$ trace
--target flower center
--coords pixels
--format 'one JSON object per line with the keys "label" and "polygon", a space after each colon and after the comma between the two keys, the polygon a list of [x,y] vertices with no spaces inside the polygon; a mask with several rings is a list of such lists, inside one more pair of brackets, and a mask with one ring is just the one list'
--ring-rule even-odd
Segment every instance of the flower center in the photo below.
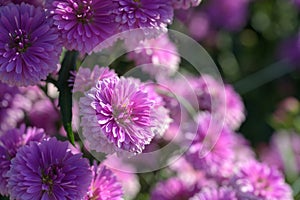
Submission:
{"label": "flower center", "polygon": [[124,102],[121,106],[115,107],[113,109],[113,116],[116,122],[120,124],[125,125],[125,124],[130,122],[131,120],[131,110],[128,105],[130,103],[128,101]]}
{"label": "flower center", "polygon": [[9,43],[10,48],[15,49],[16,49],[17,52],[22,53],[20,52],[24,52],[28,49],[27,48],[31,46],[30,41],[30,39],[28,35],[25,31],[21,29],[18,29],[13,32],[15,33],[9,33],[9,36],[11,40],[10,45]]}
{"label": "flower center", "polygon": [[42,190],[51,194],[53,189],[54,181],[55,180],[59,178],[59,166],[55,165],[53,165],[49,167],[44,171],[42,173]]}
{"label": "flower center", "polygon": [[87,23],[92,21],[93,13],[93,11],[91,7],[92,0],[85,0],[81,2],[77,9],[76,16],[78,21],[82,23]]}

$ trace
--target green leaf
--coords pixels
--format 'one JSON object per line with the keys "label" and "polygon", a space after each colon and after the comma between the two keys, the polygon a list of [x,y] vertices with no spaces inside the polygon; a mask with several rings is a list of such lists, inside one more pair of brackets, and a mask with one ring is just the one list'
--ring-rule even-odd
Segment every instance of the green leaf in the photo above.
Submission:
{"label": "green leaf", "polygon": [[74,51],[67,51],[62,62],[60,71],[59,72],[59,77],[57,85],[58,86],[59,94],[59,103],[62,120],[64,128],[67,133],[68,139],[74,146],[75,144],[75,139],[74,134],[72,130],[72,89],[73,89],[69,84],[68,80],[69,80],[71,75],[70,72],[75,70],[76,68],[76,63],[78,55],[78,52]]}

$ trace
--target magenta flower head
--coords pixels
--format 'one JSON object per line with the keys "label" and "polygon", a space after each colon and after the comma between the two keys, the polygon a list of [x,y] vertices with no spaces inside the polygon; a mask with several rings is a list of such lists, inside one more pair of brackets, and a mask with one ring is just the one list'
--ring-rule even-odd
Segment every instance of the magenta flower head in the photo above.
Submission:
{"label": "magenta flower head", "polygon": [[15,158],[11,162],[11,170],[7,173],[9,178],[8,183],[9,192],[12,199],[36,200],[45,199],[81,199],[85,196],[92,178],[92,174],[89,168],[88,160],[82,158],[80,153],[73,155],[69,149],[68,151],[68,142],[62,142],[58,141],[54,138],[45,140],[41,142],[33,142],[26,146],[20,148]]}
{"label": "magenta flower head", "polygon": [[101,165],[97,166],[95,163],[91,168],[91,169],[93,173],[93,179],[86,197],[83,199],[88,200],[122,200],[123,193],[121,183],[119,183],[116,177],[111,170],[107,169],[105,166]]}
{"label": "magenta flower head", "polygon": [[234,188],[236,189],[238,198],[241,199],[251,199],[258,200],[262,199],[283,200],[291,200],[293,199],[292,195],[292,191],[288,184],[286,184],[283,176],[277,169],[269,167],[265,164],[254,161],[250,161],[242,163],[239,170],[233,178],[231,182]]}
{"label": "magenta flower head", "polygon": [[187,9],[191,7],[195,7],[199,5],[201,1],[202,0],[172,0],[173,7],[176,9]]}
{"label": "magenta flower head", "polygon": [[83,53],[89,53],[97,46],[102,42],[107,39],[115,33],[117,23],[115,23],[113,18],[112,13],[115,7],[111,0],[62,0],[58,1],[52,1],[48,6],[53,19],[55,24],[60,32],[61,37],[65,47],[69,50],[77,50]]}
{"label": "magenta flower head", "polygon": [[99,81],[96,86],[91,89],[80,100],[80,110],[82,117],[83,135],[89,144],[91,150],[111,154],[115,152],[122,153],[128,153],[132,154],[141,153],[146,145],[150,143],[154,136],[163,132],[166,128],[157,123],[169,117],[165,115],[160,115],[163,106],[157,104],[151,93],[139,80],[131,78],[116,78],[109,78]]}
{"label": "magenta flower head", "polygon": [[45,79],[47,75],[57,69],[57,65],[61,51],[61,46],[58,37],[58,33],[52,25],[51,20],[47,19],[45,13],[42,8],[22,3],[21,5],[10,4],[0,8],[0,79],[1,81],[10,85],[25,86],[37,84],[40,80]]}
{"label": "magenta flower head", "polygon": [[33,5],[37,7],[40,6],[41,8],[44,4],[44,0],[0,0],[0,6],[8,5],[9,3],[18,4],[24,3]]}
{"label": "magenta flower head", "polygon": [[173,9],[171,0],[113,0],[117,5],[117,9],[115,9],[116,18],[115,19],[116,22],[119,23],[119,31],[124,31],[136,29],[144,29],[144,33],[147,37],[151,37],[155,36],[162,31],[166,31],[167,25],[171,23],[173,19]]}
{"label": "magenta flower head", "polygon": [[235,192],[232,188],[226,187],[222,186],[224,187],[216,188],[206,187],[202,188],[200,192],[190,199],[191,200],[238,200],[238,198],[236,196]]}
{"label": "magenta flower head", "polygon": [[0,194],[3,195],[8,195],[8,191],[7,184],[8,176],[6,175],[10,168],[11,160],[15,157],[18,150],[18,149],[32,141],[41,141],[45,134],[43,129],[32,128],[28,126],[27,130],[23,124],[19,129],[12,129],[5,132],[0,138],[0,167],[1,165],[0,172]]}
{"label": "magenta flower head", "polygon": [[151,195],[150,200],[183,200],[188,199],[194,196],[198,191],[196,185],[190,185],[186,183],[182,180],[178,178],[174,177],[162,182],[158,183],[155,187],[151,193]]}

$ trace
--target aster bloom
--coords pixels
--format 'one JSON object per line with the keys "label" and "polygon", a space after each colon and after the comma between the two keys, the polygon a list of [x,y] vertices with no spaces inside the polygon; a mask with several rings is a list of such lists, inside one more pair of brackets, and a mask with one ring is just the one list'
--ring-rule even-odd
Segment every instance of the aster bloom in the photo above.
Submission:
{"label": "aster bloom", "polygon": [[91,184],[87,195],[84,200],[120,200],[124,199],[122,197],[123,193],[121,185],[118,181],[116,177],[111,170],[110,170],[106,167],[102,165],[97,166],[95,163],[91,168],[91,169],[93,173],[93,179]]}
{"label": "aster bloom", "polygon": [[33,142],[19,149],[19,150],[16,156],[11,162],[11,170],[7,173],[9,178],[8,183],[8,187],[10,192],[11,198],[16,199],[32,200],[47,199],[81,199],[85,196],[92,178],[92,174],[89,168],[88,161],[80,156],[83,156],[80,154],[73,155],[69,149],[68,151],[68,142],[62,142],[58,141],[54,138],[45,140],[41,142]]}
{"label": "aster bloom", "polygon": [[190,125],[193,126],[198,126],[197,132],[193,139],[192,143],[189,149],[186,154],[187,161],[191,163],[195,169],[203,170],[209,174],[216,174],[223,163],[235,160],[234,159],[234,154],[233,150],[234,146],[233,139],[233,134],[229,128],[225,126],[220,125],[218,120],[214,118],[208,113],[204,113],[198,116],[198,125]]}
{"label": "aster bloom", "polygon": [[193,106],[198,106],[200,110],[212,112],[219,115],[225,119],[225,123],[231,128],[235,130],[239,127],[241,123],[245,120],[245,116],[244,112],[245,109],[242,101],[240,97],[234,90],[231,85],[224,85],[216,80],[210,75],[203,75],[198,79],[191,80],[192,86],[193,84],[195,89],[194,92],[196,93],[198,100],[198,105]]}
{"label": "aster bloom", "polygon": [[69,81],[72,86],[73,84],[73,92],[83,92],[87,91],[97,84],[98,81],[106,78],[110,78],[117,77],[117,74],[113,71],[115,70],[111,70],[107,67],[100,67],[96,65],[92,70],[89,68],[80,67],[77,73],[76,72],[72,72],[72,77]]}
{"label": "aster bloom", "polygon": [[9,4],[9,3],[18,4],[24,3],[33,5],[37,7],[40,6],[42,7],[44,4],[44,0],[0,0],[0,6],[3,6]]}
{"label": "aster bloom", "polygon": [[160,106],[155,104],[151,96],[146,90],[144,86],[136,79],[123,77],[119,79],[117,78],[106,79],[99,81],[97,85],[87,92],[80,100],[80,110],[82,117],[83,135],[89,143],[91,149],[100,152],[111,154],[115,152],[123,153],[128,152],[135,154],[142,152],[146,144],[149,144],[152,139],[157,133],[161,133],[160,126],[156,124],[159,120],[158,117],[163,118],[168,116],[158,116],[156,112],[160,110]]}
{"label": "aster bloom", "polygon": [[64,46],[69,50],[77,50],[83,53],[89,53],[98,45],[110,37],[115,34],[116,26],[117,25],[114,21],[112,13],[115,7],[111,0],[63,0],[61,1],[54,1],[49,5],[49,9],[52,15],[55,24],[60,32],[61,37],[64,42]]}
{"label": "aster bloom", "polygon": [[191,186],[182,181],[181,179],[177,178],[171,178],[167,180],[162,182],[159,182],[152,191],[151,194],[150,200],[179,200],[188,199],[192,197],[196,194],[198,189],[197,189],[196,185],[191,185]]}
{"label": "aster bloom", "polygon": [[121,32],[129,30],[138,29],[144,29],[143,32],[146,37],[152,37],[157,36],[158,33],[166,31],[166,26],[172,22],[173,18],[173,9],[171,0],[113,0],[117,5],[117,9],[115,9],[115,16],[116,14],[115,20],[119,25],[119,29]]}
{"label": "aster bloom", "polygon": [[0,167],[1,165],[0,172],[0,194],[4,195],[8,195],[8,191],[7,184],[8,176],[6,175],[10,168],[11,160],[15,157],[18,150],[20,148],[25,145],[27,145],[32,141],[41,141],[45,134],[43,129],[38,129],[34,127],[33,128],[29,127],[26,130],[24,125],[22,125],[19,129],[15,128],[7,131],[0,137]]}
{"label": "aster bloom", "polygon": [[224,187],[216,188],[207,187],[200,189],[202,190],[189,200],[238,200],[238,198],[236,196],[235,191],[231,188],[223,186]]}
{"label": "aster bloom", "polygon": [[187,9],[191,7],[195,7],[199,5],[201,1],[202,0],[172,0],[173,7],[176,9]]}
{"label": "aster bloom", "polygon": [[0,136],[6,131],[17,126],[18,123],[22,121],[25,115],[24,110],[25,110],[29,109],[31,104],[29,100],[25,97],[22,94],[22,93],[19,88],[15,87],[7,86],[9,85],[0,82]]}
{"label": "aster bloom", "polygon": [[45,79],[49,73],[53,72],[57,69],[57,65],[61,51],[61,46],[59,41],[57,32],[52,25],[51,20],[47,19],[45,13],[42,8],[22,3],[21,5],[10,4],[0,8],[0,30],[1,34],[0,39],[0,79],[1,81],[10,85],[25,86],[37,84],[40,80]]}
{"label": "aster bloom", "polygon": [[176,46],[171,42],[167,34],[163,34],[155,38],[142,41],[140,43],[134,50],[128,54],[129,58],[135,61],[136,65],[149,64],[142,67],[142,70],[154,76],[159,76],[172,75],[176,72],[179,67],[180,59],[179,55],[178,55]]}
{"label": "aster bloom", "polygon": [[258,200],[262,199],[269,200],[291,200],[293,199],[292,195],[292,191],[289,185],[285,183],[284,177],[277,169],[269,167],[265,164],[254,161],[250,161],[242,164],[241,165],[239,170],[233,178],[232,183],[233,187],[236,189],[238,198],[241,199],[253,199]]}

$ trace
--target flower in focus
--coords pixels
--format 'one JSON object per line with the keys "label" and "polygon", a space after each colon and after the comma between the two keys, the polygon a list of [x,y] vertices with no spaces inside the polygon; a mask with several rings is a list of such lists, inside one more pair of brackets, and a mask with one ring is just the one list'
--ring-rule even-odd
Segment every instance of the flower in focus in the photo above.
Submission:
{"label": "flower in focus", "polygon": [[238,200],[237,198],[234,190],[228,187],[213,188],[207,187],[203,187],[199,193],[198,193],[193,197],[189,200]]}
{"label": "flower in focus", "polygon": [[84,200],[122,200],[123,191],[122,190],[121,184],[118,182],[116,177],[111,170],[107,169],[108,168],[102,165],[98,166],[95,163],[91,168],[91,169],[93,173],[93,179],[91,184],[87,195]]}
{"label": "flower in focus", "polygon": [[138,29],[143,29],[144,34],[148,37],[152,37],[155,36],[162,31],[165,32],[167,25],[171,23],[173,19],[173,9],[171,0],[113,0],[117,5],[117,9],[115,9],[115,16],[116,14],[115,21],[119,24],[119,28],[121,32],[129,30]]}
{"label": "flower in focus", "polygon": [[89,143],[91,149],[100,152],[111,154],[115,152],[122,153],[141,153],[146,145],[149,144],[153,137],[157,134],[161,134],[161,124],[156,124],[162,120],[157,118],[167,119],[167,116],[160,116],[157,112],[161,111],[162,106],[156,104],[150,93],[137,79],[120,77],[120,79],[116,77],[100,80],[97,85],[87,92],[80,100],[80,110],[82,117],[83,134]]}
{"label": "flower in focus", "polygon": [[78,0],[63,0],[59,1],[54,1],[49,5],[49,9],[55,24],[60,32],[61,37],[65,47],[69,50],[77,50],[83,53],[90,53],[94,48],[114,34],[116,29],[116,24],[113,19],[112,12],[115,8],[113,3],[109,0],[88,0],[84,1]]}
{"label": "flower in focus", "polygon": [[178,70],[180,61],[180,57],[178,55],[176,46],[171,42],[167,34],[163,34],[159,36],[159,37],[142,41],[140,43],[133,51],[128,54],[129,58],[135,61],[136,65],[149,64],[146,66],[142,66],[142,70],[154,76],[158,76],[172,75]]}
{"label": "flower in focus", "polygon": [[8,186],[10,192],[11,198],[16,199],[32,200],[47,199],[80,199],[85,196],[92,178],[92,174],[89,168],[88,161],[85,159],[81,158],[81,154],[77,154],[73,155],[68,149],[68,142],[60,142],[54,138],[50,139],[44,140],[41,143],[33,142],[20,148],[15,158],[11,162],[11,170],[7,173],[9,177]]}
{"label": "flower in focus", "polygon": [[239,170],[233,178],[232,183],[233,187],[237,190],[237,195],[239,199],[251,199],[284,200],[292,200],[292,191],[290,187],[286,184],[283,176],[277,169],[269,167],[265,164],[254,161],[250,161],[245,163],[245,162],[241,165]]}
{"label": "flower in focus", "polygon": [[202,0],[172,0],[173,7],[176,9],[187,9],[191,7],[195,7],[199,5],[201,1]]}
{"label": "flower in focus", "polygon": [[171,178],[167,180],[162,182],[159,182],[152,191],[151,194],[150,200],[179,200],[188,199],[194,196],[195,192],[196,194],[198,189],[197,189],[196,185],[192,186],[187,185],[186,183],[181,180],[177,178]]}
{"label": "flower in focus", "polygon": [[4,6],[10,3],[16,4],[20,4],[24,2],[24,3],[33,5],[37,7],[40,6],[41,8],[44,4],[44,0],[0,0],[0,6]]}
{"label": "flower in focus", "polygon": [[71,78],[70,82],[73,86],[73,92],[84,92],[90,89],[97,84],[98,81],[106,78],[110,78],[117,77],[117,74],[112,70],[111,70],[107,67],[100,67],[96,65],[92,70],[89,68],[80,67],[77,73],[74,73],[72,72],[73,77]]}
{"label": "flower in focus", "polygon": [[0,164],[1,168],[0,169],[0,194],[3,195],[8,195],[8,191],[7,184],[8,176],[6,175],[10,168],[11,160],[15,157],[18,150],[20,148],[25,145],[27,145],[32,141],[41,141],[45,134],[43,129],[32,128],[28,126],[27,130],[23,124],[19,129],[15,128],[7,131],[0,137]]}
{"label": "flower in focus", "polygon": [[10,4],[0,8],[0,57],[0,79],[1,81],[10,85],[25,86],[37,84],[41,79],[46,79],[47,75],[57,69],[57,65],[61,51],[61,46],[58,39],[58,35],[52,25],[51,20],[47,19],[45,13],[41,8],[22,3],[21,5]]}

